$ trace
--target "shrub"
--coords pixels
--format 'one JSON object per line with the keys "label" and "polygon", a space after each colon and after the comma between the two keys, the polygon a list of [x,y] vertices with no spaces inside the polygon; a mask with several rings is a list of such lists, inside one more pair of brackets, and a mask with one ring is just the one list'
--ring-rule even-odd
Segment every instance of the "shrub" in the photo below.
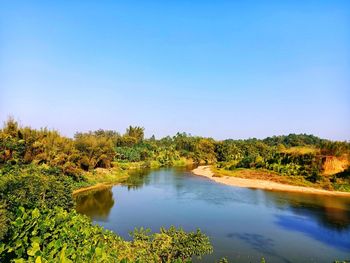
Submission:
{"label": "shrub", "polygon": [[36,208],[32,210],[27,210],[21,207],[17,210],[17,217],[11,225],[7,238],[4,243],[0,244],[0,262],[8,262],[14,260],[18,262],[128,262],[189,262],[193,256],[199,256],[213,252],[208,237],[199,231],[187,233],[174,227],[167,229],[162,228],[160,233],[153,234],[148,230],[140,229],[133,232],[134,241],[126,241],[111,232],[93,224],[87,217],[79,214],[73,210],[69,212],[57,207],[40,211]]}
{"label": "shrub", "polygon": [[30,209],[35,207],[42,208],[52,208],[56,206],[60,206],[66,209],[72,208],[74,204],[72,196],[72,188],[68,181],[64,180],[64,176],[60,177],[50,175],[46,175],[37,171],[29,174],[28,171],[22,171],[24,174],[17,175],[12,173],[2,176],[0,183],[0,199],[6,203],[7,210],[13,213],[20,206]]}
{"label": "shrub", "polygon": [[0,262],[8,262],[15,259],[19,262],[40,262],[44,261],[55,262],[117,262],[117,253],[119,244],[123,247],[123,241],[111,232],[104,230],[100,227],[92,225],[90,220],[86,217],[78,214],[74,211],[69,212],[57,207],[53,209],[40,211],[36,208],[33,210],[27,210],[20,206],[17,212],[17,218],[11,225],[9,232],[8,238],[4,243],[0,245]]}

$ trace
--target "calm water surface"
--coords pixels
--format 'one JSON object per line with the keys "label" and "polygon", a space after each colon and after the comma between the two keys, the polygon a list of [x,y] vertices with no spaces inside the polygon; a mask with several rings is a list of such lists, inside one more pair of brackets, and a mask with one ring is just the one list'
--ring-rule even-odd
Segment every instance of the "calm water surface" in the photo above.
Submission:
{"label": "calm water surface", "polygon": [[114,231],[126,239],[130,238],[128,233],[136,227],[146,227],[158,232],[160,227],[173,225],[182,227],[187,231],[199,228],[210,237],[214,248],[214,253],[203,258],[203,262],[214,262],[224,256],[235,262],[259,262],[262,256],[269,262],[332,262],[336,259],[341,260],[350,260],[350,199],[334,197],[324,197],[316,195],[307,195],[256,190],[221,185],[202,177],[192,175],[187,169],[165,169],[139,172],[128,182],[128,186],[118,186],[80,197],[77,206],[78,211],[91,217],[96,223]]}

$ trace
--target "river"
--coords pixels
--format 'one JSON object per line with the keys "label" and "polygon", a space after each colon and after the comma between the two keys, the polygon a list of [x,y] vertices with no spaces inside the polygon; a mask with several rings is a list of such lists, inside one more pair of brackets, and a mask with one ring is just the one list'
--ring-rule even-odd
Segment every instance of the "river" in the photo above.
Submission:
{"label": "river", "polygon": [[225,256],[231,262],[259,262],[263,256],[268,263],[281,262],[332,262],[336,260],[350,260],[350,198],[265,191],[221,185],[206,178],[193,175],[187,168],[170,168],[166,169],[136,171],[126,185],[113,187],[81,196],[77,203],[77,211],[91,217],[94,222],[115,232],[126,239],[130,239],[128,232],[137,227],[151,228],[156,233],[161,226],[168,227],[172,225],[183,228],[189,232],[199,228],[209,236],[214,248],[214,253],[202,258],[202,262],[214,262]]}

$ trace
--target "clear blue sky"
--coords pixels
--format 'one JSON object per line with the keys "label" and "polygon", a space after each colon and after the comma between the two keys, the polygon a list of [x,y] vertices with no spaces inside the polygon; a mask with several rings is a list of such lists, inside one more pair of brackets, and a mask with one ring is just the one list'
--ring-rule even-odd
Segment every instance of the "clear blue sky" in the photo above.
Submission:
{"label": "clear blue sky", "polygon": [[323,0],[311,1],[181,1],[0,1],[0,121],[3,122],[11,114],[23,124],[37,128],[45,126],[59,130],[64,135],[72,136],[75,132],[101,128],[123,132],[128,124],[145,126],[147,136],[154,134],[158,137],[185,131],[195,135],[210,136],[218,139],[258,137],[292,133],[309,133],[330,139],[350,140],[350,1]]}

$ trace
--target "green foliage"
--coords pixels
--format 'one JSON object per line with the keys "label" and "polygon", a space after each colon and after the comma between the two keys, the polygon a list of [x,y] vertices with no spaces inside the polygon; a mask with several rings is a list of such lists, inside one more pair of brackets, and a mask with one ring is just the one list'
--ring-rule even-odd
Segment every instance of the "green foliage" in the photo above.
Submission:
{"label": "green foliage", "polygon": [[162,228],[160,233],[153,234],[148,230],[135,230],[132,234],[134,240],[129,242],[125,241],[113,233],[98,226],[92,225],[91,221],[86,217],[78,214],[74,211],[68,212],[58,207],[48,210],[40,210],[38,209],[28,210],[21,207],[17,210],[16,218],[11,224],[7,238],[4,243],[0,245],[0,260],[7,262],[14,260],[23,260],[27,262],[33,262],[39,258],[44,262],[48,261],[61,262],[175,262],[181,262],[189,260],[194,256],[200,256],[213,252],[208,238],[199,231],[186,233],[181,229],[176,229],[174,226],[167,229]]}
{"label": "green foliage", "polygon": [[9,218],[9,213],[6,209],[6,206],[4,200],[1,200],[0,203],[0,240],[2,240],[6,234],[8,230]]}
{"label": "green foliage", "polygon": [[[202,255],[212,253],[212,247],[207,236],[201,233],[199,229],[195,232],[191,232],[187,233],[181,229],[176,229],[173,225],[169,229],[161,228],[159,233],[153,234],[149,231],[151,230],[137,229],[130,235],[134,238],[133,245],[140,248],[136,251],[142,251],[142,257],[148,259],[145,261],[152,261],[151,258],[147,258],[147,254],[152,256],[156,255],[158,262],[173,262],[178,259],[185,261],[190,260],[194,256],[201,257]],[[143,250],[145,244],[147,244],[147,249]]]}
{"label": "green foliage", "polygon": [[175,160],[179,160],[180,157],[178,152],[176,151],[174,147],[169,147],[165,148],[162,148],[158,151],[156,159],[161,165],[162,166],[171,166],[174,164]]}
{"label": "green foliage", "polygon": [[[0,262],[7,262],[13,260],[17,262],[174,262],[189,262],[193,257],[211,253],[212,249],[208,237],[199,231],[187,233],[174,227],[168,229],[162,228],[159,233],[152,233],[148,230],[137,229],[132,233],[133,241],[126,241],[112,233],[92,224],[89,219],[76,213],[73,209],[72,188],[85,183],[84,178],[89,178],[89,182],[95,181],[87,176],[107,178],[99,168],[111,168],[114,160],[117,165],[113,171],[125,176],[121,171],[133,167],[171,166],[189,159],[199,164],[219,162],[218,166],[231,170],[237,168],[268,169],[282,175],[298,176],[315,183],[322,181],[322,161],[324,156],[350,156],[350,144],[346,142],[332,142],[307,134],[269,137],[263,140],[256,139],[215,141],[211,138],[205,138],[178,132],[174,137],[168,136],[157,140],[153,135],[150,139],[144,139],[144,128],[130,126],[122,136],[115,131],[101,130],[75,134],[74,139],[63,137],[58,132],[45,129],[38,130],[19,126],[15,120],[9,119],[0,132],[0,241]],[[350,178],[348,169],[331,177],[330,188],[349,192]],[[301,145],[305,151],[300,150]]]}
{"label": "green foliage", "polygon": [[71,183],[63,177],[55,176],[51,174],[48,174],[47,170],[42,171],[36,168],[29,168],[27,169],[21,169],[2,176],[0,182],[0,198],[6,205],[7,210],[12,213],[20,206],[30,209],[38,207],[39,208],[52,208],[56,206],[60,206],[66,209],[72,208],[74,204],[72,196],[71,197],[72,190]]}
{"label": "green foliage", "polygon": [[290,134],[288,135],[287,135],[268,137],[263,140],[263,142],[270,146],[274,146],[283,145],[286,147],[300,146],[309,145],[319,146],[322,142],[323,140],[317,137],[312,135],[302,134]]}
{"label": "green foliage", "polygon": [[71,176],[78,178],[80,173],[78,167],[79,154],[77,150],[74,146],[74,142],[70,139],[60,136],[58,132],[45,129],[35,130],[28,127],[21,128],[17,123],[10,119],[5,124],[4,128],[0,132],[0,166],[12,165],[39,164],[46,164],[52,167],[60,167],[64,173],[65,171]]}
{"label": "green foliage", "polygon": [[339,156],[350,152],[350,144],[346,142],[337,142],[339,141],[333,142],[334,141],[323,140],[320,146],[321,150],[322,155]]}
{"label": "green foliage", "polygon": [[215,141],[212,139],[204,138],[200,138],[197,143],[195,148],[194,157],[195,161],[199,164],[202,159],[206,164],[215,162],[216,160],[215,147]]}
{"label": "green foliage", "polygon": [[137,127],[139,126],[133,127],[134,126],[129,126],[129,128],[127,128],[126,133],[125,135],[130,137],[135,138],[136,143],[141,143],[144,138],[144,128],[142,127]]}
{"label": "green foliage", "polygon": [[264,168],[269,169],[282,174],[291,175],[302,175],[306,177],[309,181],[314,182],[318,181],[320,179],[320,175],[322,168],[322,161],[321,157],[311,153],[309,154],[301,154],[303,155],[298,154],[280,153],[275,153],[270,159],[266,160],[266,164]]}
{"label": "green foliage", "polygon": [[122,147],[117,147],[115,148],[116,154],[116,159],[122,161],[136,162],[154,159],[154,157],[156,153],[156,147],[150,143],[144,142],[133,146],[133,147],[124,146]]}
{"label": "green foliage", "polygon": [[20,206],[17,212],[15,220],[11,223],[11,227],[7,238],[0,248],[0,261],[5,262],[9,262],[13,260],[23,260],[26,262],[37,262],[39,258],[43,262],[117,262],[117,251],[124,246],[123,241],[111,232],[104,230],[100,227],[92,225],[90,220],[86,217],[78,214],[74,211],[68,212],[60,208],[55,208],[48,210],[40,210],[36,208],[32,210],[27,210]]}
{"label": "green foliage", "polygon": [[107,168],[111,167],[111,162],[113,161],[115,154],[113,141],[111,138],[101,135],[97,135],[92,132],[87,133],[76,133],[75,136],[75,141],[74,141],[76,149],[80,152],[79,156],[81,160],[80,167],[86,170],[93,169],[98,167]]}
{"label": "green foliage", "polygon": [[347,169],[334,175],[333,176],[331,180],[332,184],[333,182],[334,188],[335,190],[342,191],[350,192],[350,167],[347,168]]}
{"label": "green foliage", "polygon": [[[231,170],[237,168],[261,168],[270,170],[285,175],[297,176],[301,175],[310,181],[315,182],[319,180],[319,176],[322,170],[322,156],[312,153],[301,154],[293,152],[279,151],[282,146],[275,147],[271,147],[260,141],[255,139],[244,141],[223,141],[219,147],[221,153],[227,153],[227,156],[233,156],[227,159],[221,158],[219,159],[231,162],[227,169]],[[234,154],[229,154],[229,149],[233,149]],[[236,162],[232,162],[233,159]]]}

